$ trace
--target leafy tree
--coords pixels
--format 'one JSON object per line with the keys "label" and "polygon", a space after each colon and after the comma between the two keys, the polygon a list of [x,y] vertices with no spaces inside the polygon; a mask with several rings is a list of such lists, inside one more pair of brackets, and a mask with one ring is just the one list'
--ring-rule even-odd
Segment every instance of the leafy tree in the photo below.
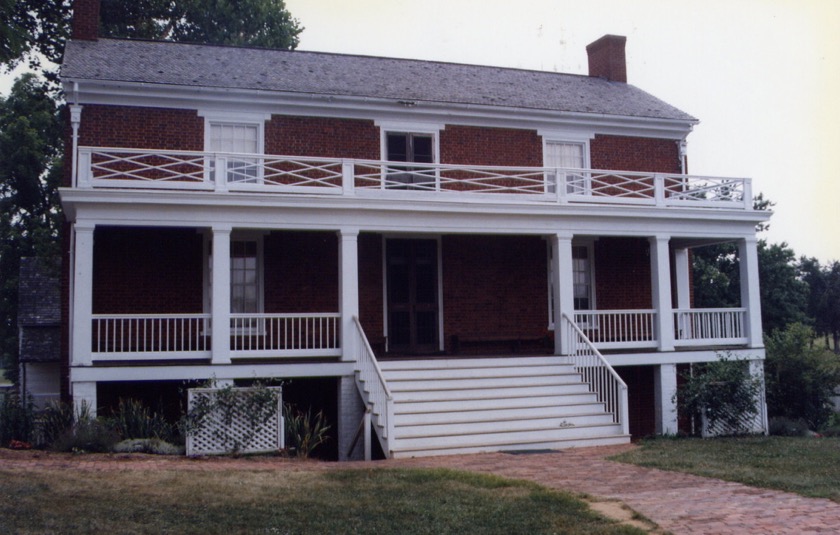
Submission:
{"label": "leafy tree", "polygon": [[298,36],[303,29],[287,10],[282,0],[104,0],[101,5],[101,35],[109,37],[139,38],[228,45],[242,45],[282,49],[295,49],[299,42]]}
{"label": "leafy tree", "polygon": [[58,237],[61,218],[57,191],[62,169],[62,129],[57,104],[40,80],[34,74],[25,74],[15,82],[8,98],[0,98],[0,212],[0,356],[12,380],[17,370],[17,309],[18,275],[21,256],[58,257],[60,249]]}
{"label": "leafy tree", "polygon": [[[72,11],[71,0],[0,0],[0,10],[4,23],[0,28],[0,63],[9,68],[13,68],[22,61],[27,60],[33,70],[41,70],[41,56],[54,63],[59,63],[63,53],[65,42],[70,32],[70,23]],[[54,77],[56,73],[49,73]]]}
{"label": "leafy tree", "polygon": [[765,337],[766,353],[765,372],[768,413],[769,417],[785,417],[793,420],[804,419],[811,429],[820,430],[828,421],[832,413],[831,397],[835,388],[840,382],[840,363],[834,355],[821,348],[814,348],[812,344],[814,333],[810,327],[797,323],[776,331]]}

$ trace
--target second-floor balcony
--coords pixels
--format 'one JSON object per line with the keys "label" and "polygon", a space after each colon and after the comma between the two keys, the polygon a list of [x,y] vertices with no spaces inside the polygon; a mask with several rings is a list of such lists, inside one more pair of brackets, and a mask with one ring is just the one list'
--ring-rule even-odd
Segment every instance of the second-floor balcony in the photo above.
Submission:
{"label": "second-floor balcony", "polygon": [[119,148],[79,147],[75,188],[194,190],[219,192],[244,192],[341,196],[348,197],[408,197],[419,200],[437,201],[565,204],[576,203],[752,210],[751,179],[695,176],[680,174],[610,170],[440,164],[276,155],[129,149]]}

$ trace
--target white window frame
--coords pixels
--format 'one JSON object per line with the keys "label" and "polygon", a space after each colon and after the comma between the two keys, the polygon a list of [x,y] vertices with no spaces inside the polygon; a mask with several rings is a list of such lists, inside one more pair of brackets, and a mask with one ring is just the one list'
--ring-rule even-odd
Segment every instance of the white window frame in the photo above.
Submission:
{"label": "white window frame", "polygon": [[[263,314],[265,303],[264,247],[264,238],[266,232],[249,230],[243,231],[234,230],[231,234],[230,240],[231,244],[231,252],[233,252],[233,243],[245,241],[256,242],[257,266],[257,311],[253,314]],[[211,233],[205,233],[203,256],[204,260],[203,264],[204,290],[204,309],[207,314],[212,310],[212,237]],[[247,328],[245,329],[231,329],[231,334],[259,334],[257,330]],[[231,276],[229,284],[232,288],[233,281]],[[231,309],[234,304],[231,298]],[[238,313],[231,310],[231,314]],[[265,322],[258,322],[262,326]]]}
{"label": "white window frame", "polygon": [[[594,245],[598,238],[575,238],[572,242],[571,247],[586,247],[588,256],[590,260],[589,264],[590,276],[590,307],[589,311],[593,311],[597,310],[596,293],[596,273],[594,249]],[[553,257],[552,245],[549,240],[547,244],[547,283],[548,301],[547,305],[548,311],[548,330],[553,331],[555,328],[553,281],[552,275],[554,258]],[[584,323],[579,326],[591,328],[597,328],[597,324],[592,326]],[[568,267],[573,270],[573,265]]]}
{"label": "white window frame", "polygon": [[[198,115],[204,118],[204,152],[211,153],[212,135],[212,127],[216,125],[251,127],[256,127],[256,155],[265,155],[265,123],[271,120],[271,115],[262,113],[206,110],[199,110]],[[264,175],[262,162],[262,158],[254,158],[257,171],[254,182],[239,182],[227,180],[226,182],[232,184],[251,183],[262,184]],[[211,171],[214,161],[206,161],[205,170],[205,181],[211,182],[213,178]]]}
{"label": "white window frame", "polygon": [[[388,150],[387,149],[387,137],[389,133],[429,135],[432,137],[432,164],[424,164],[427,165],[438,165],[440,162],[440,132],[445,129],[445,125],[436,123],[432,123],[409,121],[375,121],[375,125],[380,128],[380,160],[384,162],[387,161]],[[383,166],[380,184],[384,190],[387,178],[387,168]],[[436,190],[439,183],[439,169],[435,169],[435,176]]]}
{"label": "white window frame", "polygon": [[[587,170],[591,170],[590,146],[590,142],[594,135],[590,133],[573,132],[549,130],[538,130],[538,135],[542,136],[542,144],[543,164],[546,168],[555,166],[550,166],[547,160],[548,156],[548,146],[554,144],[578,145],[582,147],[583,165],[583,169]],[[587,172],[582,173],[583,179],[583,188],[578,188],[573,185],[567,185],[567,194],[582,194],[587,195],[591,193],[591,175]],[[546,181],[546,193],[556,193],[556,186],[549,177]],[[572,188],[571,192],[568,188]]]}

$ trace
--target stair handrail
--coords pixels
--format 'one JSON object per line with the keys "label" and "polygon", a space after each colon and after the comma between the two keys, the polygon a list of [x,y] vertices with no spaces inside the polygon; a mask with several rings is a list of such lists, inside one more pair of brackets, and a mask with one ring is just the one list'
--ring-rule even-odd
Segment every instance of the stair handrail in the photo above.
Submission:
{"label": "stair handrail", "polygon": [[614,423],[621,425],[623,434],[629,434],[628,387],[615,370],[606,360],[578,325],[564,312],[562,316],[570,347],[570,355],[573,359],[576,370],[581,374],[583,380],[590,385],[590,390],[597,395],[599,402],[603,402],[607,411],[613,414]]}
{"label": "stair handrail", "polygon": [[382,430],[382,435],[376,430],[385,453],[390,457],[390,445],[394,430],[393,405],[393,396],[359,320],[358,316],[353,316],[357,336],[356,355],[357,387],[366,404],[370,409]]}

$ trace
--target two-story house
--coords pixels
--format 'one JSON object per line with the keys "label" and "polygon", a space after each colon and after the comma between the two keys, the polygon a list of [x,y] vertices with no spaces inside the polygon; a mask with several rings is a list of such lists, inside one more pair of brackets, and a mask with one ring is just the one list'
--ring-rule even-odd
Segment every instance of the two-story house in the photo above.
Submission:
{"label": "two-story house", "polygon": [[[685,141],[698,120],[627,83],[623,37],[607,35],[588,46],[590,76],[377,57],[97,38],[98,1],[77,1],[74,38],[68,43],[61,74],[69,108],[69,172],[61,196],[67,219],[66,386],[73,400],[101,407],[128,393],[162,395],[184,381],[248,382],[257,379],[285,379],[296,397],[324,402],[335,420],[339,456],[344,459],[367,406],[382,450],[388,457],[625,443],[632,434],[675,433],[679,427],[674,397],[680,369],[715,359],[721,348],[752,361],[752,373],[761,374],[762,346],[755,227],[769,215],[753,210],[750,179],[686,175]],[[742,286],[740,308],[708,310],[691,306],[691,248],[721,242],[737,242]]]}

